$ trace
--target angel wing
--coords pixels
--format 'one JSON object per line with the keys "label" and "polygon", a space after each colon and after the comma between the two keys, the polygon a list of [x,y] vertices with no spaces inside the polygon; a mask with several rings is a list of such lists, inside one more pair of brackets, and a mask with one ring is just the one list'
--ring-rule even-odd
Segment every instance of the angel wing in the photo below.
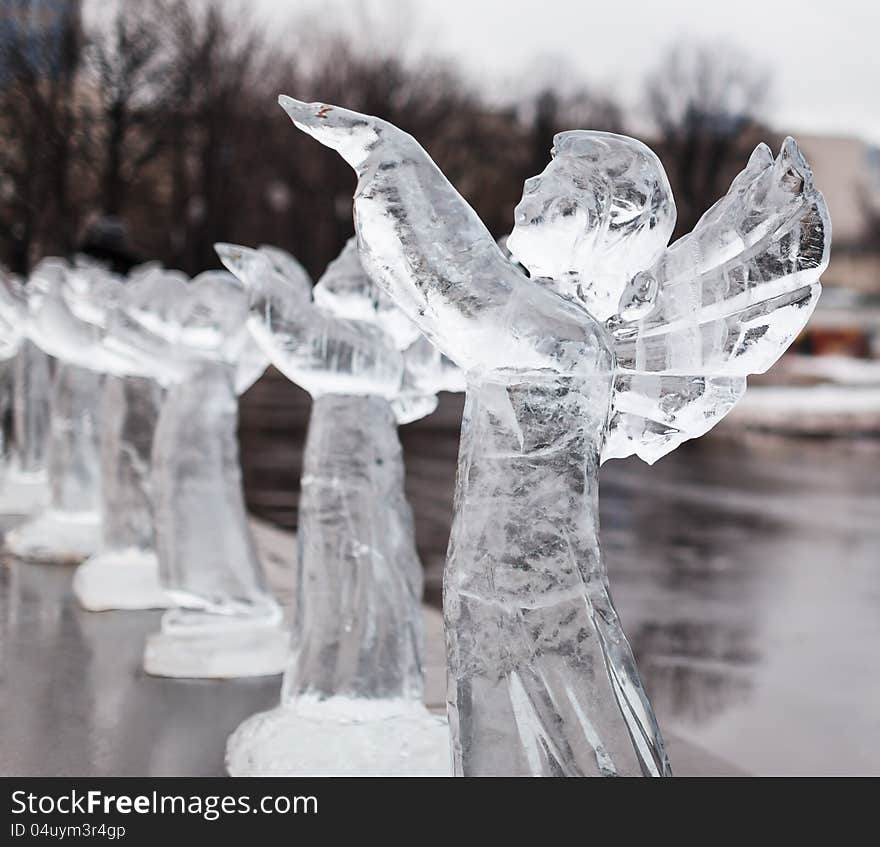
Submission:
{"label": "angel wing", "polygon": [[775,161],[767,145],[759,145],[726,194],[705,213],[692,232],[671,245],[648,271],[639,275],[622,297],[617,318],[611,322],[617,366],[609,427],[601,460],[636,454],[650,464],[687,440],[704,434],[732,409],[745,392],[747,374],[766,372],[800,333],[815,307],[821,289],[819,278],[829,260],[831,228],[825,201],[813,185],[811,171],[793,139],[787,137]]}

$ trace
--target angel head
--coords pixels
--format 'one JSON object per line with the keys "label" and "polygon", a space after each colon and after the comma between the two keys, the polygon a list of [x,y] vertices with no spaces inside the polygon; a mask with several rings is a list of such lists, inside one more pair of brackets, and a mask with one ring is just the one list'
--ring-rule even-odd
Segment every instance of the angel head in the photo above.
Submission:
{"label": "angel head", "polygon": [[668,179],[658,157],[644,144],[632,138],[603,132],[576,130],[555,135],[551,161],[541,174],[526,181],[523,196],[515,211],[515,225],[506,245],[514,256],[534,277],[549,278],[560,292],[577,297],[596,320],[604,320],[616,313],[623,287],[641,270],[650,266],[665,247],[674,229],[676,214]]}

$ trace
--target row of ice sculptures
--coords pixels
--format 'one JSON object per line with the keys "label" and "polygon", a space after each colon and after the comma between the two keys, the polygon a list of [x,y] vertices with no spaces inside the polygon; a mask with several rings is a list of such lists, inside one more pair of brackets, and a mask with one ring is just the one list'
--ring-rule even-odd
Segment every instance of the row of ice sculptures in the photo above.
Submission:
{"label": "row of ice sculptures", "polygon": [[[299,262],[282,250],[219,244],[216,251],[227,271],[205,272],[192,280],[156,265],[141,266],[123,280],[92,264],[43,260],[24,286],[7,279],[2,291],[3,408],[14,409],[14,436],[6,448],[2,504],[33,508],[48,485],[46,505],[4,539],[7,550],[25,559],[78,560],[73,591],[86,610],[169,607],[145,651],[145,669],[156,675],[222,677],[284,673],[280,707],[247,720],[228,741],[227,766],[232,774],[666,775],[670,769],[659,729],[609,593],[598,535],[598,470],[603,460],[635,454],[650,463],[712,427],[744,394],[747,374],[766,371],[798,334],[815,306],[831,243],[828,213],[797,146],[788,138],[776,158],[761,144],[722,197],[688,235],[667,246],[676,218],[671,192],[659,159],[639,141],[603,132],[571,131],[556,135],[550,164],[527,183],[506,245],[495,240],[414,138],[385,121],[335,107],[280,98],[296,126],[340,153],[358,174],[354,208],[356,234],[314,287]],[[289,635],[261,570],[246,520],[237,450],[237,399],[270,363],[313,396],[301,484],[294,597]],[[422,706],[420,575],[397,426],[432,413],[443,390],[466,391],[454,515],[443,587],[448,669],[448,723]],[[48,355],[56,360],[50,391]]]}

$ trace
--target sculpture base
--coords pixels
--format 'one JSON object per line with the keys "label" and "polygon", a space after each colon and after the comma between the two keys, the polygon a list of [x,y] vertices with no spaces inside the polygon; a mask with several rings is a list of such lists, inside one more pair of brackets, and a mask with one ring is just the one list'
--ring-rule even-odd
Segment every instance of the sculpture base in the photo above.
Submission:
{"label": "sculpture base", "polygon": [[162,630],[148,638],[144,656],[144,671],[155,676],[182,678],[232,678],[275,675],[283,672],[288,658],[289,635],[279,620],[230,618],[202,613],[203,623],[182,626],[171,623],[179,610],[173,610],[163,618]]}
{"label": "sculpture base", "polygon": [[73,591],[81,607],[89,611],[158,609],[174,606],[172,598],[164,591],[160,583],[158,561],[155,553],[134,548],[106,551],[91,557],[80,565],[75,572],[72,585]]}
{"label": "sculpture base", "polygon": [[335,697],[325,700],[305,698],[253,716],[238,727],[227,742],[226,765],[229,775],[236,776],[452,776],[449,730],[445,716],[433,715],[419,702],[358,699]]}
{"label": "sculpture base", "polygon": [[5,536],[4,545],[7,551],[20,558],[44,562],[54,562],[66,564],[79,562],[96,552],[101,547],[101,522],[99,513],[90,511],[77,513],[47,509],[23,524],[16,527]]}
{"label": "sculpture base", "polygon": [[46,474],[26,474],[10,472],[0,485],[0,514],[7,515],[23,515],[32,513],[46,506],[49,499],[49,490]]}

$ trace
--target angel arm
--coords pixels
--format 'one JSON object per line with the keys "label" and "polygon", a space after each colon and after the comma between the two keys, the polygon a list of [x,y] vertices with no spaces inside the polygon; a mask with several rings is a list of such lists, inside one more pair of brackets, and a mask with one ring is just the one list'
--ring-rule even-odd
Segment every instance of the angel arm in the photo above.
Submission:
{"label": "angel arm", "polygon": [[135,355],[135,351],[117,342],[110,327],[117,325],[118,302],[102,303],[98,297],[90,302],[88,312],[90,319],[86,320],[75,313],[64,294],[63,282],[46,279],[38,294],[30,299],[27,331],[31,340],[45,352],[65,362],[99,372],[117,375],[153,376],[151,362]]}
{"label": "angel arm", "polygon": [[747,374],[764,372],[779,358],[804,327],[815,306],[821,287],[818,279],[829,261],[831,226],[823,196],[813,186],[812,173],[794,141],[788,137],[775,161],[766,145],[759,146],[726,195],[705,214],[691,233],[670,246],[650,270],[638,276],[623,296],[619,311],[622,319],[612,324],[617,367],[612,418],[602,459],[637,454],[651,463],[686,440],[703,434],[728,413],[745,391]]}
{"label": "angel arm", "polygon": [[337,151],[354,168],[359,178],[354,205],[356,228],[364,266],[379,286],[442,352],[464,369],[503,367],[515,361],[524,367],[553,367],[546,350],[541,350],[541,326],[565,310],[552,293],[532,284],[508,261],[473,209],[467,204],[413,137],[383,120],[321,103],[308,104],[282,96],[279,101],[297,127]]}
{"label": "angel arm", "polygon": [[250,295],[250,315],[248,326],[257,342],[275,366],[289,378],[312,394],[337,393],[395,395],[400,385],[403,372],[402,357],[382,331],[363,322],[338,318],[315,306],[301,287],[278,274],[265,253],[234,245],[218,244],[215,248],[223,264],[244,284]]}

